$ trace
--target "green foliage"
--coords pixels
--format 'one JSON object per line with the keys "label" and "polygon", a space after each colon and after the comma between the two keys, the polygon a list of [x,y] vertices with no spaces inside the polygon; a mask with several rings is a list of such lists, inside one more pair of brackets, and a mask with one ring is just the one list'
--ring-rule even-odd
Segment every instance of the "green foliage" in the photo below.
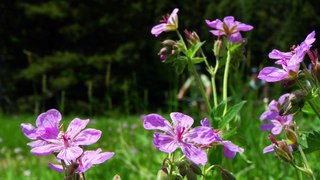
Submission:
{"label": "green foliage", "polygon": [[307,148],[304,149],[304,152],[307,153],[312,153],[312,152],[320,150],[320,132],[318,131],[314,131],[312,132],[307,134],[306,138],[307,144]]}

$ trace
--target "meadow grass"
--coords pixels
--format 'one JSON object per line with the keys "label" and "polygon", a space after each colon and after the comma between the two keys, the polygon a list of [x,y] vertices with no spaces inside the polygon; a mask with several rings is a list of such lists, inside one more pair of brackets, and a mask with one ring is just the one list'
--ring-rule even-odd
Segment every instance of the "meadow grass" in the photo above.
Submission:
{"label": "meadow grass", "polygon": [[[108,161],[100,165],[94,167],[87,171],[86,175],[87,179],[111,179],[114,175],[119,174],[124,180],[129,179],[149,180],[156,179],[156,174],[161,167],[162,161],[167,155],[159,151],[153,146],[153,132],[143,129],[143,122],[139,115],[123,116],[115,116],[111,117],[78,117],[84,119],[90,118],[91,120],[88,127],[99,129],[103,132],[100,140],[95,144],[90,146],[88,149],[95,149],[100,147],[104,151],[115,151],[115,156]],[[229,139],[238,144],[245,149],[245,152],[233,159],[224,159],[220,148],[217,148],[215,153],[210,155],[209,161],[214,162],[221,161],[221,165],[235,174],[238,179],[254,179],[258,180],[287,179],[309,179],[306,176],[296,172],[290,165],[283,162],[276,157],[273,153],[263,154],[262,151],[265,146],[271,144],[267,137],[268,132],[261,132],[260,127],[261,123],[259,119],[260,114],[264,111],[265,106],[261,101],[248,100],[241,112],[240,118],[232,124],[239,127],[236,134]],[[2,126],[0,133],[1,142],[0,145],[0,179],[24,179],[63,179],[63,174],[51,170],[47,165],[48,162],[55,162],[54,156],[46,156],[38,157],[30,153],[30,148],[26,145],[29,141],[22,133],[20,127],[20,123],[35,123],[36,116],[27,115],[23,116],[16,116],[0,116],[0,122]],[[320,128],[320,123],[309,117],[299,116],[301,119],[299,126],[309,128]],[[320,151],[306,155],[317,177],[319,177],[319,169],[317,159]],[[70,121],[77,116],[63,117],[63,122],[66,129]],[[215,171],[208,179],[220,179],[219,172]],[[168,118],[169,113],[158,113]],[[202,118],[193,116],[196,122]],[[300,162],[299,155],[296,161]]]}

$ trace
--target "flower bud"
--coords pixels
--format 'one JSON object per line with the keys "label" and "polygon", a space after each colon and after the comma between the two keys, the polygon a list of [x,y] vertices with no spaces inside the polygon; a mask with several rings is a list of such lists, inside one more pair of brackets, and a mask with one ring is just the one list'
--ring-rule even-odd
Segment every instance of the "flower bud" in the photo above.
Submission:
{"label": "flower bud", "polygon": [[189,168],[189,164],[187,160],[185,160],[180,162],[179,161],[178,167],[180,175],[184,177],[187,173]]}
{"label": "flower bud", "polygon": [[222,41],[219,39],[215,41],[213,50],[214,52],[215,57],[221,56],[220,55],[222,45]]}
{"label": "flower bud", "polygon": [[184,31],[188,42],[192,45],[194,45],[200,42],[200,39],[196,32],[194,31],[191,32],[186,29],[185,31]]}
{"label": "flower bud", "polygon": [[293,156],[287,144],[284,140],[278,142],[279,145],[274,147],[274,150],[277,155],[284,161],[289,163],[293,161]]}
{"label": "flower bud", "polygon": [[288,128],[285,129],[285,130],[287,138],[289,139],[287,140],[290,140],[289,144],[292,145],[298,144],[297,143],[298,139],[297,135],[292,129]]}
{"label": "flower bud", "polygon": [[296,113],[297,112],[303,108],[305,102],[306,96],[305,92],[302,90],[298,90],[292,93],[287,97],[285,99],[281,107],[279,114],[283,116]]}
{"label": "flower bud", "polygon": [[177,42],[169,39],[165,40],[162,42],[163,47],[164,46],[174,46],[178,43]]}

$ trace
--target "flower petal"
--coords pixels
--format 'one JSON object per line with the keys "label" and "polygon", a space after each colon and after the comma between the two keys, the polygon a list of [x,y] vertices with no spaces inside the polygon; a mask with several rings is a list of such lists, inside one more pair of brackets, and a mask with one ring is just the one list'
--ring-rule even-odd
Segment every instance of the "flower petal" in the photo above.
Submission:
{"label": "flower petal", "polygon": [[155,132],[157,133],[154,133],[154,143],[155,147],[156,147],[161,151],[168,153],[172,153],[173,152],[177,149],[178,145],[174,137],[170,136],[166,134],[159,133]]}
{"label": "flower petal", "polygon": [[158,36],[163,32],[167,30],[168,30],[167,24],[166,23],[163,23],[159,24],[153,27],[151,31],[151,33],[157,37]]}
{"label": "flower petal", "polygon": [[230,141],[222,141],[221,143],[224,147],[224,156],[227,158],[234,158],[236,154],[236,152],[237,152],[241,153],[245,151],[243,150],[245,149],[241,148]]}
{"label": "flower petal", "polygon": [[173,125],[175,128],[180,127],[184,127],[186,132],[191,127],[194,122],[193,118],[190,117],[190,116],[177,112],[172,112],[174,113],[170,113],[170,116],[173,122]]}
{"label": "flower petal", "polygon": [[263,152],[264,154],[274,151],[274,144],[272,144],[268,146],[263,149]]}
{"label": "flower petal", "polygon": [[186,136],[183,137],[184,142],[190,142],[203,145],[207,145],[210,144],[216,140],[214,132],[212,128],[210,127],[202,126],[200,126],[193,129],[184,135]]}
{"label": "flower petal", "polygon": [[264,67],[259,73],[258,78],[264,80],[268,82],[275,82],[280,81],[284,79],[289,77],[288,73],[285,71],[284,70],[273,67]]}
{"label": "flower petal", "polygon": [[188,159],[196,164],[205,165],[207,161],[207,154],[199,147],[193,146],[195,145],[185,143],[181,143],[180,146],[183,152],[187,159]]}
{"label": "flower petal", "polygon": [[23,132],[26,137],[32,140],[38,139],[37,138],[39,134],[37,133],[37,129],[32,125],[28,123],[26,124],[27,123],[23,123],[20,125]]}
{"label": "flower petal", "polygon": [[69,125],[66,132],[70,138],[74,138],[80,131],[86,127],[89,122],[88,118],[87,120],[82,120],[78,118],[76,118],[72,120]]}
{"label": "flower petal", "polygon": [[78,146],[70,146],[72,147],[68,147],[63,149],[58,153],[57,158],[62,159],[60,160],[65,160],[69,161],[76,160],[80,155],[81,157],[82,152],[83,152],[82,148],[81,148]]}
{"label": "flower petal", "polygon": [[166,119],[161,116],[157,114],[150,114],[145,116],[144,117],[144,123],[143,125],[145,129],[150,130],[161,130],[165,132],[171,132],[173,135],[173,129],[171,125]]}
{"label": "flower petal", "polygon": [[249,31],[253,29],[253,26],[242,23],[239,23],[237,26],[237,30],[240,31]]}
{"label": "flower petal", "polygon": [[64,172],[63,166],[58,164],[56,164],[48,163],[48,166],[52,169],[58,172]]}
{"label": "flower petal", "polygon": [[81,132],[73,139],[72,143],[74,143],[76,145],[90,145],[95,143],[100,139],[102,132],[100,130],[92,129],[89,128]]}
{"label": "flower petal", "polygon": [[37,128],[38,127],[56,127],[59,123],[61,121],[62,117],[59,111],[55,109],[51,109],[39,115],[36,121]]}
{"label": "flower petal", "polygon": [[56,144],[45,144],[47,145],[33,147],[31,150],[31,154],[32,153],[38,156],[42,156],[49,155],[62,149],[63,147],[64,146],[60,146]]}

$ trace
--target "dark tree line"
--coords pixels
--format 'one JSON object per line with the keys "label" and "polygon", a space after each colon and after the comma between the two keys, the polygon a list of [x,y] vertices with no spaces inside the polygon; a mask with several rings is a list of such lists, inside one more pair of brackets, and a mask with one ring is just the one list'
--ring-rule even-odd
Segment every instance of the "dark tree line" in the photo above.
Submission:
{"label": "dark tree line", "polygon": [[249,54],[246,67],[258,66],[262,63],[266,64],[268,60],[267,54],[274,48],[286,50],[288,44],[299,43],[311,30],[319,30],[320,14],[320,2],[316,1],[288,0],[281,1],[257,0],[213,0],[193,1],[189,0],[173,2],[168,0],[155,1],[151,0],[132,1],[126,0],[103,0],[81,1],[69,0],[53,1],[33,0],[29,1],[15,0],[3,0],[0,5],[0,112],[17,113],[33,112],[38,113],[52,107],[58,108],[66,112],[99,113],[111,112],[128,113],[142,113],[147,110],[153,110],[166,109],[174,97],[180,81],[172,68],[161,63],[157,54],[161,47],[159,42],[175,34],[169,33],[156,38],[151,35],[150,31],[153,25],[157,24],[163,14],[168,13],[175,7],[179,7],[179,23],[180,29],[196,30],[203,40],[208,41],[204,51],[210,52],[214,38],[210,34],[204,20],[220,18],[231,14],[241,21],[254,26],[254,30],[246,35],[249,42],[246,47]]}

